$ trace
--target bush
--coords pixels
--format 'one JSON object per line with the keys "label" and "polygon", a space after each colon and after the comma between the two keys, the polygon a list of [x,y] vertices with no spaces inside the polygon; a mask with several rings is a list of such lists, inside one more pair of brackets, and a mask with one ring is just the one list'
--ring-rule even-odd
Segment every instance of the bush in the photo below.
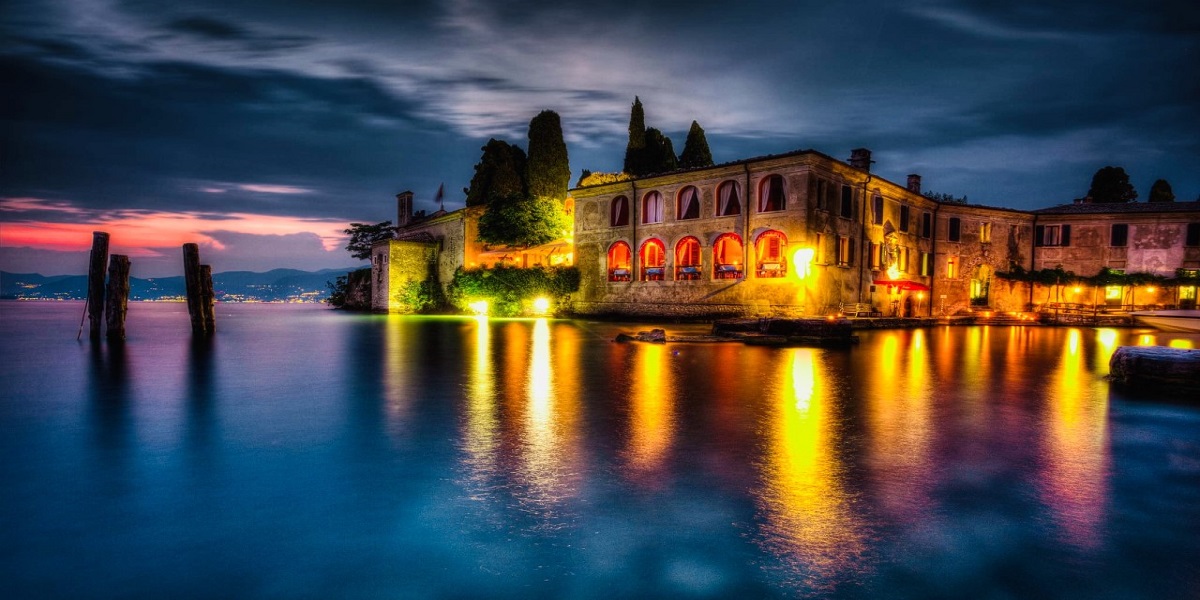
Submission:
{"label": "bush", "polygon": [[535,297],[543,296],[550,300],[554,307],[560,306],[579,288],[580,274],[576,267],[541,267],[523,268],[503,266],[491,268],[466,269],[459,267],[449,288],[450,303],[460,311],[469,312],[469,304],[479,300],[486,300],[489,304],[489,315],[503,317],[530,314],[530,303]]}

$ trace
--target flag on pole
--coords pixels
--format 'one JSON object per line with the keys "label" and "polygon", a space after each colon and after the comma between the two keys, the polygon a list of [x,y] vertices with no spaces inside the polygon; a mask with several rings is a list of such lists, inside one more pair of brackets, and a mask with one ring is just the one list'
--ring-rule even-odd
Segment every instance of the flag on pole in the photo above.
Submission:
{"label": "flag on pole", "polygon": [[439,208],[440,210],[444,209],[443,203],[444,195],[444,182],[439,187],[439,188],[435,197],[435,202],[439,203]]}

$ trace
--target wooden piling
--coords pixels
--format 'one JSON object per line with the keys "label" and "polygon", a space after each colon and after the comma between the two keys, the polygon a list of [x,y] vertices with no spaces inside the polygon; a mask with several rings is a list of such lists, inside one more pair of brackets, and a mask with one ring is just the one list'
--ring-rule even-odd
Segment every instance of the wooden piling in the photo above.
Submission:
{"label": "wooden piling", "polygon": [[208,337],[215,334],[215,296],[211,269],[211,265],[200,265],[200,305],[203,318],[205,333]]}
{"label": "wooden piling", "polygon": [[114,254],[110,257],[105,308],[107,335],[108,341],[125,341],[125,324],[130,286],[130,261],[127,255]]}
{"label": "wooden piling", "polygon": [[90,322],[90,339],[99,340],[101,336],[102,325],[104,317],[105,289],[105,268],[108,261],[109,233],[97,231],[93,233],[93,240],[90,257],[88,284],[87,311]]}
{"label": "wooden piling", "polygon": [[193,334],[205,335],[205,328],[201,297],[201,269],[198,245],[194,243],[185,243],[183,247],[185,290]]}

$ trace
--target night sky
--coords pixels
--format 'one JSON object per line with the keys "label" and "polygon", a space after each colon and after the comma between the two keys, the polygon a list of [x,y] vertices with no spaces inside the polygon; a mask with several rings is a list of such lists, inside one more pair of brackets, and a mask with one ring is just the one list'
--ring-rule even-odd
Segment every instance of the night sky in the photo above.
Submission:
{"label": "night sky", "polygon": [[844,160],[855,146],[874,150],[874,172],[896,182],[920,172],[926,189],[966,197],[972,203],[1030,209],[1064,203],[1085,194],[1097,168],[1123,166],[1143,201],[1154,179],[1167,179],[1180,201],[1200,197],[1200,4],[1192,0],[1140,2],[940,2],[714,2],[621,3],[604,0],[542,2],[306,0],[5,0],[0,3],[0,150],[0,267],[5,271],[83,274],[92,230],[110,231],[113,251],[132,255],[134,277],[178,275],[182,268],[179,244],[194,240],[215,271],[352,266],[340,232],[350,223],[394,219],[396,192],[412,189],[419,209],[437,210],[432,197],[444,182],[447,209],[459,208],[482,146],[491,136],[526,146],[527,122],[544,108],[560,113],[576,182],[581,170],[618,171],[622,165],[630,105],[640,95],[649,125],[665,131],[680,152],[692,119],[704,126],[716,162],[809,148]]}

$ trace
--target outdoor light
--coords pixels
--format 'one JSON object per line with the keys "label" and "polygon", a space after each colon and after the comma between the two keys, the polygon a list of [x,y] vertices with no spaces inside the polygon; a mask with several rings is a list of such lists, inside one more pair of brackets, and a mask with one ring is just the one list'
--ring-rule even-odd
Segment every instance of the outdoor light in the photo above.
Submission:
{"label": "outdoor light", "polygon": [[1157,289],[1153,286],[1149,286],[1147,289],[1147,292],[1152,293],[1154,293],[1156,290]]}
{"label": "outdoor light", "polygon": [[1078,294],[1081,292],[1081,288],[1078,286],[1077,286],[1073,288],[1073,292],[1076,294]]}
{"label": "outdoor light", "polygon": [[550,305],[550,301],[544,297],[539,297],[534,300],[533,301],[532,305],[534,313],[539,315],[543,315],[548,312]]}
{"label": "outdoor light", "polygon": [[479,301],[472,302],[468,305],[472,312],[477,316],[487,316],[489,307],[487,300],[477,300]]}
{"label": "outdoor light", "polygon": [[792,260],[795,267],[795,271],[797,278],[804,279],[809,275],[810,269],[815,253],[814,249],[810,248],[799,248],[793,254]]}

